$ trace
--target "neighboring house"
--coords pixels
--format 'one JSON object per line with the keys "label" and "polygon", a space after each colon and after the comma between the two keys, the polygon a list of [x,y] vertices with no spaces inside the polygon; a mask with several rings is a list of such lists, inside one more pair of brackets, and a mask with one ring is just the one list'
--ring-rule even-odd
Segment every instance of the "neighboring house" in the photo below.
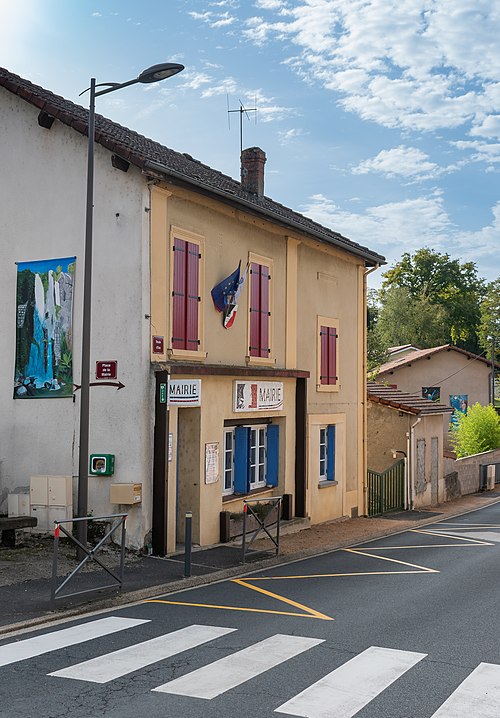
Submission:
{"label": "neighboring house", "polygon": [[418,350],[418,347],[414,347],[414,346],[410,344],[398,346],[393,347],[389,347],[387,350],[388,355],[390,356],[391,360],[397,356],[398,358],[408,353]]}
{"label": "neighboring house", "polygon": [[[364,513],[365,363],[366,270],[385,261],[380,255],[264,196],[264,153],[258,147],[243,151],[241,183],[98,115],[96,119],[95,188],[91,362],[93,383],[90,410],[90,454],[115,455],[114,475],[103,472],[109,457],[95,459],[95,473],[89,478],[89,507],[95,515],[128,509],[128,544],[138,547],[151,540],[156,553],[172,552],[183,535],[185,511],[193,511],[193,540],[203,546],[219,541],[220,513],[242,511],[242,497],[286,495],[290,514],[317,522]],[[75,487],[78,462],[79,392],[70,390],[79,380],[82,305],[87,111],[5,70],[0,70],[2,264],[3,268],[0,361],[0,509],[5,511],[7,494],[28,484],[32,474],[73,476]],[[210,295],[214,286],[223,291],[240,262],[242,278],[235,322],[226,329]],[[115,484],[142,484],[142,502],[116,494]]]}
{"label": "neighboring house", "polygon": [[449,406],[458,411],[465,412],[468,406],[478,402],[482,405],[487,405],[490,397],[491,375],[491,363],[485,358],[451,345],[444,345],[426,349],[415,349],[407,346],[404,352],[395,351],[391,353],[391,358],[377,369],[376,376],[377,382],[383,382],[409,393],[420,395]]}
{"label": "neighboring house", "polygon": [[412,394],[373,382],[367,384],[368,404],[368,432],[367,439],[368,469],[382,473],[403,456],[407,456],[406,497],[406,508],[417,508],[436,504],[447,499],[443,486],[444,470],[443,451],[444,447],[443,426],[443,417],[449,417],[452,410],[443,404],[431,401],[416,394]]}

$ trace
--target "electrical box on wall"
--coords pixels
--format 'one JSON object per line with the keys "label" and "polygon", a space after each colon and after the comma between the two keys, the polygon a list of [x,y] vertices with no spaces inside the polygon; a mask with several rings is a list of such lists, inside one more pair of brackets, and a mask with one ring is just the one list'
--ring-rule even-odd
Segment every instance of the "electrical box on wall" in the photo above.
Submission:
{"label": "electrical box on wall", "polygon": [[110,502],[114,504],[134,504],[142,502],[142,483],[119,483],[110,485]]}
{"label": "electrical box on wall", "polygon": [[95,475],[110,476],[114,474],[115,454],[90,454],[89,473],[91,475]]}

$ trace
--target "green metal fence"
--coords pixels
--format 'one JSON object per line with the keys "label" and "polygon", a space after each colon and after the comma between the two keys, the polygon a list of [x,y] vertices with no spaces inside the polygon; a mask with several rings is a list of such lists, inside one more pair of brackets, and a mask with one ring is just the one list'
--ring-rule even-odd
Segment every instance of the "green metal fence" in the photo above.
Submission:
{"label": "green metal fence", "polygon": [[404,509],[405,475],[404,467],[405,463],[403,458],[394,464],[382,473],[370,470],[367,473],[368,516],[373,516],[396,510]]}

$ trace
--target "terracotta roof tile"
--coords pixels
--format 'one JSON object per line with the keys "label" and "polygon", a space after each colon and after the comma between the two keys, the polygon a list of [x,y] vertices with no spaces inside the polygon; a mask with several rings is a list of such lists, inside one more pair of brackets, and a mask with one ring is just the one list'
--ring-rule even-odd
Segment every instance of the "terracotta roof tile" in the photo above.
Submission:
{"label": "terracotta roof tile", "polygon": [[451,413],[454,410],[450,407],[440,403],[431,401],[416,394],[410,394],[376,382],[368,382],[367,387],[367,391],[368,399],[373,402],[382,404],[401,411],[416,415],[425,415]]}
{"label": "terracotta roof tile", "polygon": [[[470,359],[477,360],[490,366],[488,359],[449,344],[436,347],[416,350],[399,357],[394,358],[378,367],[377,372],[379,376],[383,375],[403,366],[408,366],[419,360],[432,357],[435,354],[445,351],[452,351],[464,355]],[[500,370],[500,365],[497,366]]]}

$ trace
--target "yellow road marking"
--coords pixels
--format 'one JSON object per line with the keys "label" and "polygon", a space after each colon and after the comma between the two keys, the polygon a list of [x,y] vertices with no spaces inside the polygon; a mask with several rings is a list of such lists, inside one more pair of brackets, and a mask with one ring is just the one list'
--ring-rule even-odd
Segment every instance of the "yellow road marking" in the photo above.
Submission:
{"label": "yellow road marking", "polygon": [[315,615],[312,613],[299,613],[280,611],[242,607],[219,605],[196,603],[171,601],[159,599],[147,599],[144,603],[156,603],[174,605],[205,608],[216,609],[221,609],[231,611],[236,611],[262,613],[269,614],[308,618],[322,618],[325,620],[335,620],[321,615],[323,614]]}
{"label": "yellow road marking", "polygon": [[372,554],[366,553],[357,549],[345,549],[345,551],[356,554],[378,559],[411,567],[412,568],[419,569],[423,572],[435,573],[439,573],[439,571],[431,568],[424,567],[399,560],[382,556],[375,556]]}
{"label": "yellow road marking", "polygon": [[461,544],[455,543],[457,544],[431,544],[427,545],[405,546],[390,546],[378,547],[372,550],[380,551],[408,549],[432,548],[445,547],[449,547],[460,548],[473,547],[479,545],[486,545],[490,546],[495,544],[487,543],[475,543]]}
{"label": "yellow road marking", "polygon": [[233,579],[232,582],[263,594],[300,609],[306,613],[323,620],[333,620],[333,619],[317,611],[285,597],[271,592],[248,583],[253,579],[242,580],[244,579]]}
{"label": "yellow road marking", "polygon": [[414,529],[412,532],[417,533],[424,535],[438,536],[442,536],[467,543],[467,545],[486,546],[493,546],[496,544],[475,538],[470,538],[458,536],[450,533],[445,533],[440,531],[439,533],[435,533],[428,531]]}
{"label": "yellow road marking", "polygon": [[[263,581],[268,581],[287,580],[298,579],[321,578],[343,577],[360,576],[383,575],[419,574],[423,572],[420,570],[416,570],[406,571],[402,570],[400,571],[379,571],[363,572],[341,573],[330,573],[320,574],[298,575],[274,576],[250,578],[252,582]],[[372,558],[380,558],[376,556],[372,556]]]}

